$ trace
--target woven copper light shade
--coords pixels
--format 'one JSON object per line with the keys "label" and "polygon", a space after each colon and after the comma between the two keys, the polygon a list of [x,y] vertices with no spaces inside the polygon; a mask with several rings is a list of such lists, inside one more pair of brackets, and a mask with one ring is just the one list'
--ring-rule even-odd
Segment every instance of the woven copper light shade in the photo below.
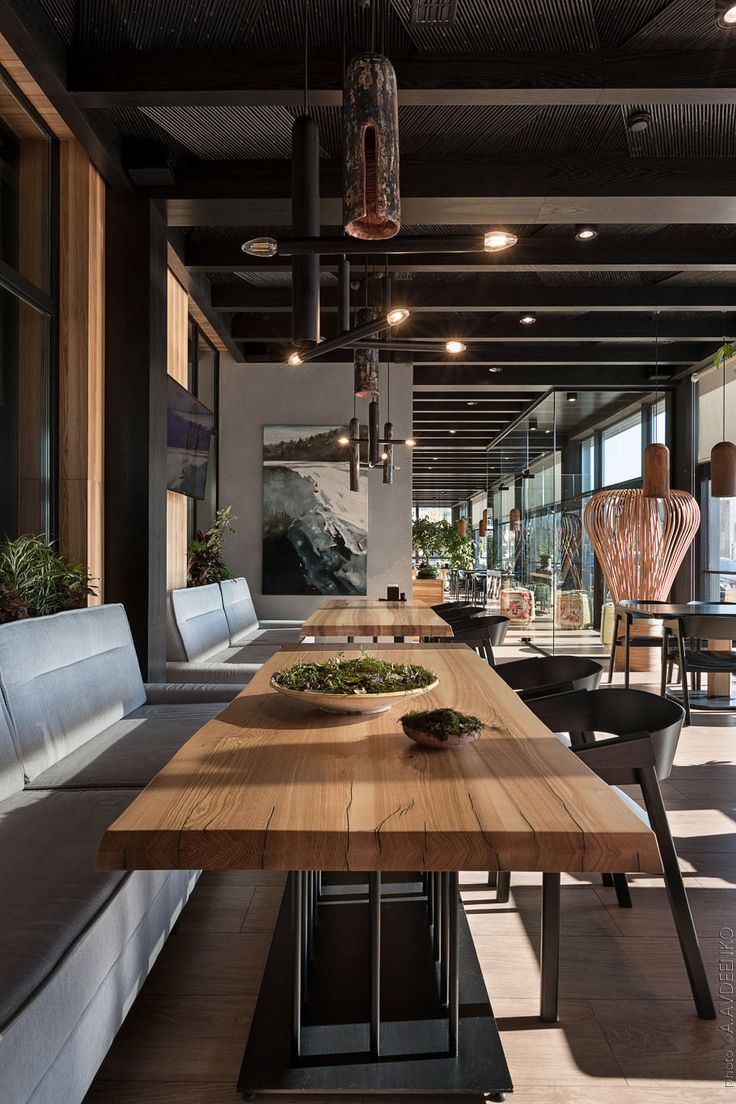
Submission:
{"label": "woven copper light shade", "polygon": [[711,495],[715,498],[725,498],[736,497],[736,444],[725,440],[716,444],[711,451]]}
{"label": "woven copper light shade", "polygon": [[[362,349],[354,349],[354,389],[357,397],[377,397],[379,393],[379,349]],[[356,325],[360,326],[375,319],[375,315],[369,308],[363,307],[356,312]]]}
{"label": "woven copper light shade", "polygon": [[643,456],[643,497],[648,498],[668,498],[670,494],[670,451],[663,443],[651,443],[645,448]]}
{"label": "woven copper light shade", "polygon": [[466,522],[465,518],[460,518],[457,522],[456,527],[458,535],[462,538],[466,538]]}
{"label": "woven copper light shade", "polygon": [[395,71],[389,60],[378,53],[363,53],[354,57],[347,68],[343,100],[344,198],[344,226],[346,234],[361,239],[380,240],[392,237],[400,230],[399,154],[398,131],[398,97]]}

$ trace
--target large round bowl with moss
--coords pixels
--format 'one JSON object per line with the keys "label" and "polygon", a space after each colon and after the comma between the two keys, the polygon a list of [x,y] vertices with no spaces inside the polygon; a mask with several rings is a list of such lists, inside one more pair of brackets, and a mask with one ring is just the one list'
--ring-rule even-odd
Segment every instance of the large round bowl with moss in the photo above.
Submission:
{"label": "large round bowl with moss", "polygon": [[270,680],[272,688],[282,694],[309,704],[325,712],[343,714],[377,714],[387,712],[396,702],[424,694],[440,685],[437,677],[432,671],[417,665],[386,662],[363,651],[359,657],[347,657],[342,653],[320,662],[305,660],[275,673]]}

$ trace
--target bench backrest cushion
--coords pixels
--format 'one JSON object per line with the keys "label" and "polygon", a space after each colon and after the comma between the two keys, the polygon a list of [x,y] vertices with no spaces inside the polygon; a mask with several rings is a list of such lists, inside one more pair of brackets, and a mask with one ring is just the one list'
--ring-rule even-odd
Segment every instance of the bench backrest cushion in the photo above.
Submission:
{"label": "bench backrest cushion", "polygon": [[[230,646],[230,636],[219,585],[215,583],[206,586],[175,590],[171,591],[171,609],[185,659],[191,661],[207,659]],[[169,659],[174,660],[182,658],[170,652]]]}
{"label": "bench backrest cushion", "polygon": [[26,777],[29,781],[145,702],[145,691],[125,611],[121,605],[103,605],[0,626],[0,684],[10,716],[11,728]]}
{"label": "bench backrest cushion", "polygon": [[9,719],[5,705],[0,694],[0,801],[23,790],[24,784],[24,774],[11,735]]}
{"label": "bench backrest cushion", "polygon": [[243,577],[231,580],[225,580],[220,583],[223,604],[229,628],[230,638],[232,642],[246,634],[258,629],[259,624],[247,580]]}

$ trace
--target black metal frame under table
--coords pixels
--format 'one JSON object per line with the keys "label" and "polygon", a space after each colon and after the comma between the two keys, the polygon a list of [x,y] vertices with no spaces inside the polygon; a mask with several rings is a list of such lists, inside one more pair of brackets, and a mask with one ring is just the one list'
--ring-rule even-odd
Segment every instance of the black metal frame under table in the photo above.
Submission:
{"label": "black metal frame under table", "polygon": [[262,1094],[376,1093],[461,1095],[485,1093],[490,1100],[503,1100],[513,1087],[460,896],[457,873],[331,874],[292,872],[283,898],[244,1057],[238,1088],[247,1100]]}

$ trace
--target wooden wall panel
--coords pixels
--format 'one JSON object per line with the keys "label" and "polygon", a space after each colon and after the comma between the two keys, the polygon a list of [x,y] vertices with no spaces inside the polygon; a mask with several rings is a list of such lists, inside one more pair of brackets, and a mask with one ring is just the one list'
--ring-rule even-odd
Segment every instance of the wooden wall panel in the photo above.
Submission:
{"label": "wooden wall panel", "polygon": [[105,185],[78,142],[62,142],[60,150],[60,289],[59,335],[59,506],[60,547],[73,561],[87,563],[100,593],[93,603],[104,600],[104,341]]}
{"label": "wooden wall panel", "polygon": [[[167,371],[181,386],[188,387],[188,298],[185,290],[173,274],[169,270],[167,286]],[[187,586],[188,499],[180,494],[167,491],[167,591]]]}

